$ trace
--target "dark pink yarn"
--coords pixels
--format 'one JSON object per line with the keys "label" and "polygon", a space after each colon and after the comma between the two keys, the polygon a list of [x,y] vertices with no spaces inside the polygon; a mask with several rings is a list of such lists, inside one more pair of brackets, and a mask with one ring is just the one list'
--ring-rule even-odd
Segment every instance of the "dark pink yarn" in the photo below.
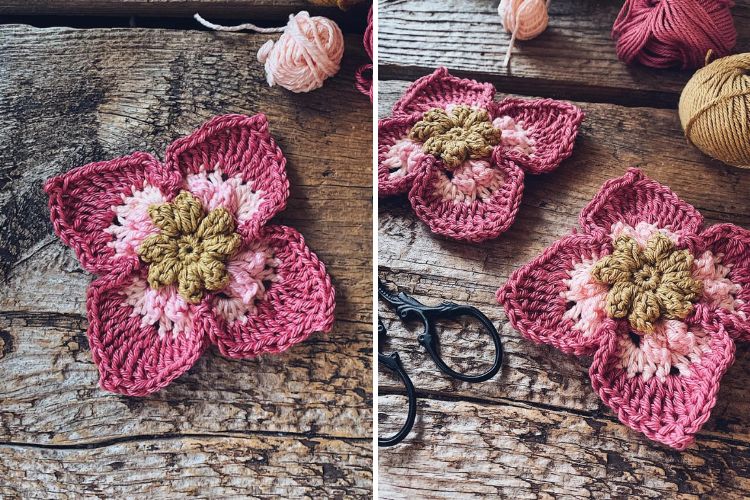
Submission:
{"label": "dark pink yarn", "polygon": [[[593,388],[624,424],[643,433],[649,438],[680,450],[688,446],[708,419],[716,401],[720,380],[734,360],[735,342],[750,341],[750,231],[731,224],[704,226],[701,214],[665,186],[647,177],[639,169],[630,169],[625,176],[607,181],[596,196],[582,211],[579,221],[580,227],[563,237],[530,262],[514,272],[497,294],[511,324],[525,337],[537,343],[549,344],[564,352],[578,356],[594,356],[589,372]],[[603,316],[587,330],[580,327],[569,314],[575,305],[569,296],[577,267],[586,262],[592,263],[612,252],[617,228],[640,224],[670,234],[678,248],[694,255],[693,273],[699,273],[698,259],[707,256],[719,256],[725,279],[732,283],[735,295],[731,304],[712,300],[716,282],[706,288],[695,304],[691,313],[680,321],[687,329],[682,333],[670,333],[669,341],[677,345],[692,342],[689,331],[702,331],[704,344],[699,359],[690,359],[687,371],[666,369],[666,377],[641,377],[642,373],[629,374],[622,364],[633,345],[641,347],[652,340],[633,331],[626,319]],[[630,339],[635,337],[642,339],[634,345]]]}
{"label": "dark pink yarn", "polygon": [[[306,245],[301,234],[291,227],[268,224],[269,220],[285,207],[289,192],[285,157],[272,137],[264,114],[252,116],[230,115],[215,117],[192,134],[177,140],[167,148],[164,162],[147,153],[137,152],[121,158],[88,164],[47,180],[45,186],[54,230],[64,243],[74,249],[83,268],[97,275],[87,292],[88,336],[93,359],[98,366],[102,389],[132,396],[143,396],[157,391],[188,370],[212,343],[225,357],[244,358],[281,352],[309,337],[313,332],[330,331],[334,318],[334,290],[324,265]],[[133,230],[120,222],[118,210],[132,209],[136,195],[148,193],[144,203],[151,207],[150,196],[168,202],[183,190],[200,199],[205,211],[219,207],[230,212],[242,245],[226,264],[238,273],[235,284],[256,272],[256,261],[238,260],[243,253],[266,256],[272,261],[273,277],[262,277],[264,293],[237,317],[229,318],[219,306],[235,292],[229,286],[207,294],[196,304],[181,302],[175,293],[165,302],[156,303],[151,309],[163,315],[168,308],[173,314],[165,325],[144,313],[143,302],[134,305],[129,299],[136,283],[146,283],[149,266],[135,251],[123,254],[112,231]],[[130,221],[149,219],[142,204]],[[245,281],[251,286],[243,291],[256,295],[258,283]],[[178,315],[185,320],[179,332],[176,327]],[[163,289],[146,289],[150,293],[169,293]]]}
{"label": "dark pink yarn", "polygon": [[707,52],[711,49],[716,57],[722,57],[730,54],[736,43],[737,36],[730,9],[734,4],[729,0],[626,0],[613,26],[612,35],[616,42],[617,54],[620,59],[628,64],[636,63],[655,68],[679,67],[683,69],[696,68],[704,65]]}
{"label": "dark pink yarn", "polygon": [[[415,81],[393,107],[392,116],[379,121],[378,152],[378,194],[382,197],[408,193],[408,198],[418,218],[428,225],[432,232],[458,240],[479,242],[496,237],[508,229],[514,221],[520,205],[525,173],[538,174],[550,172],[571,155],[580,123],[584,117],[583,112],[571,103],[547,99],[528,99],[508,98],[494,102],[495,89],[492,84],[454,77],[443,67]],[[491,156],[482,160],[502,182],[486,197],[472,200],[448,198],[436,187],[443,178],[455,179],[456,172],[449,172],[440,159],[430,154],[420,153],[412,157],[415,161],[404,171],[395,173],[392,164],[394,148],[401,142],[407,140],[411,129],[432,108],[448,109],[457,105],[465,105],[486,110],[491,120],[508,120],[520,126],[533,144],[533,152],[529,154],[518,149],[507,137],[494,147]],[[480,179],[466,179],[467,183],[480,183]]]}
{"label": "dark pink yarn", "polygon": [[[358,68],[355,76],[357,89],[369,96],[371,103],[373,98],[373,86],[372,77],[368,78],[364,73],[369,70],[371,71],[373,67],[371,63]],[[365,49],[372,62],[373,56],[372,19],[373,13],[371,5],[368,15],[367,26],[363,41]]]}

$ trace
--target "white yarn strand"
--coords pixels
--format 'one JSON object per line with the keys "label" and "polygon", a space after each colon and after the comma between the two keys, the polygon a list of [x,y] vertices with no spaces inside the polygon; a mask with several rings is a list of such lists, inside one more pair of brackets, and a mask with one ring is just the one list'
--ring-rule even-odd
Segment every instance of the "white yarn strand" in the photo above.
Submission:
{"label": "white yarn strand", "polygon": [[259,33],[279,33],[284,31],[286,27],[279,27],[265,28],[257,26],[251,23],[246,23],[234,26],[225,26],[209,22],[197,13],[193,17],[198,22],[205,27],[216,31],[233,32],[237,32],[247,30],[253,31]]}

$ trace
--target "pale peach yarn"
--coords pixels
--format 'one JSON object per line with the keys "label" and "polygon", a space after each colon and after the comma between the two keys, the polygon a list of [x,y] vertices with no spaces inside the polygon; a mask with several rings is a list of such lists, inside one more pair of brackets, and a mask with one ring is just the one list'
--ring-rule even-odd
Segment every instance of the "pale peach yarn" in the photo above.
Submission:
{"label": "pale peach yarn", "polygon": [[223,26],[206,21],[198,13],[193,16],[202,25],[217,31],[233,31],[250,30],[260,33],[270,33],[283,32],[278,41],[268,40],[258,51],[257,56],[259,61],[265,65],[266,78],[270,86],[279,85],[295,93],[308,92],[321,87],[326,79],[333,76],[339,71],[344,49],[344,39],[341,31],[334,21],[320,16],[310,17],[308,12],[302,11],[295,15],[290,15],[287,25],[281,28],[262,28],[250,23],[233,26]]}
{"label": "pale peach yarn", "polygon": [[503,65],[507,66],[509,62],[511,53],[516,39],[521,40],[528,40],[534,38],[543,32],[547,28],[549,18],[548,13],[549,0],[502,0],[498,6],[498,13],[501,17],[502,24],[506,31],[512,34],[510,42]]}
{"label": "pale peach yarn", "polygon": [[306,10],[291,16],[283,33],[277,41],[269,40],[258,50],[258,60],[265,65],[267,80],[270,86],[277,84],[293,92],[307,92],[321,87],[325,79],[335,75],[339,70],[344,50],[344,42],[342,33],[336,23],[327,18],[318,16],[310,17]]}

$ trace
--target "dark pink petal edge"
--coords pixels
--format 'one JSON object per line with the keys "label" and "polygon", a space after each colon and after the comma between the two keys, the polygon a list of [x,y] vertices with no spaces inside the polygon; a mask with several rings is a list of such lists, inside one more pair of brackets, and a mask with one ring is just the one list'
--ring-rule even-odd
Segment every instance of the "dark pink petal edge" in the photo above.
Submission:
{"label": "dark pink petal edge", "polygon": [[62,241],[74,250],[83,268],[95,274],[104,274],[110,272],[126,273],[138,264],[138,258],[116,257],[113,249],[107,245],[113,239],[112,235],[103,231],[112,224],[115,218],[113,206],[122,204],[122,196],[131,196],[134,190],[141,190],[147,179],[154,184],[153,174],[161,169],[159,161],[148,153],[136,152],[131,155],[107,161],[91,163],[51,178],[45,183],[44,188],[49,197],[50,218],[55,232]]}
{"label": "dark pink petal edge", "polygon": [[599,256],[611,253],[611,244],[606,238],[587,234],[573,234],[564,237],[556,242],[533,260],[514,272],[504,286],[497,291],[496,298],[503,308],[512,326],[525,337],[539,344],[549,344],[568,354],[583,355],[593,354],[602,342],[611,335],[615,327],[615,321],[606,319],[592,335],[586,335],[575,329],[573,321],[563,318],[567,307],[567,300],[561,294],[568,288],[564,281],[570,278],[569,271],[573,269],[574,263],[590,257],[596,252]]}
{"label": "dark pink petal edge", "polygon": [[284,226],[267,226],[260,232],[259,241],[267,243],[274,251],[275,257],[281,261],[278,271],[278,281],[271,284],[264,299],[257,304],[257,314],[248,316],[245,323],[238,321],[228,325],[222,318],[216,318],[216,326],[209,332],[212,341],[216,344],[223,355],[232,358],[245,358],[267,353],[279,353],[306,339],[314,332],[330,332],[334,321],[335,292],[325,266],[307,246],[302,235],[292,228]]}

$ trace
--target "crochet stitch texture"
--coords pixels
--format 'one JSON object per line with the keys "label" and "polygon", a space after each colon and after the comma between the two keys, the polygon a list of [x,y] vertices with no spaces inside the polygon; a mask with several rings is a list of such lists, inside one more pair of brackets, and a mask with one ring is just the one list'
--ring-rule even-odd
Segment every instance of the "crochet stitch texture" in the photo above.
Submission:
{"label": "crochet stitch texture", "polygon": [[750,340],[750,231],[731,224],[719,224],[705,228],[699,211],[676,196],[670,189],[648,178],[639,169],[630,169],[625,176],[608,181],[580,214],[580,229],[558,241],[535,259],[516,271],[496,294],[512,325],[526,338],[555,346],[565,353],[594,356],[589,372],[593,387],[623,423],[655,440],[680,450],[691,444],[715,405],[720,379],[734,360],[735,342]]}
{"label": "crochet stitch texture", "polygon": [[334,317],[334,289],[323,264],[305,244],[303,237],[291,227],[266,224],[275,214],[285,208],[289,190],[284,157],[269,132],[266,116],[221,115],[168,146],[164,163],[147,153],[137,152],[121,158],[88,164],[46,181],[52,225],[60,239],[74,249],[83,268],[97,275],[87,293],[88,338],[103,390],[141,397],[159,390],[189,369],[212,342],[226,357],[243,358],[283,351],[317,331],[330,332]]}
{"label": "crochet stitch texture", "polygon": [[379,121],[378,168],[378,194],[383,197],[408,193],[408,198],[418,218],[427,224],[434,233],[460,240],[478,242],[496,237],[509,228],[515,219],[522,195],[524,172],[538,174],[552,171],[571,154],[583,112],[573,104],[549,99],[525,99],[507,98],[494,103],[495,88],[490,84],[452,77],[446,68],[441,68],[414,82],[394,106],[391,117]]}

